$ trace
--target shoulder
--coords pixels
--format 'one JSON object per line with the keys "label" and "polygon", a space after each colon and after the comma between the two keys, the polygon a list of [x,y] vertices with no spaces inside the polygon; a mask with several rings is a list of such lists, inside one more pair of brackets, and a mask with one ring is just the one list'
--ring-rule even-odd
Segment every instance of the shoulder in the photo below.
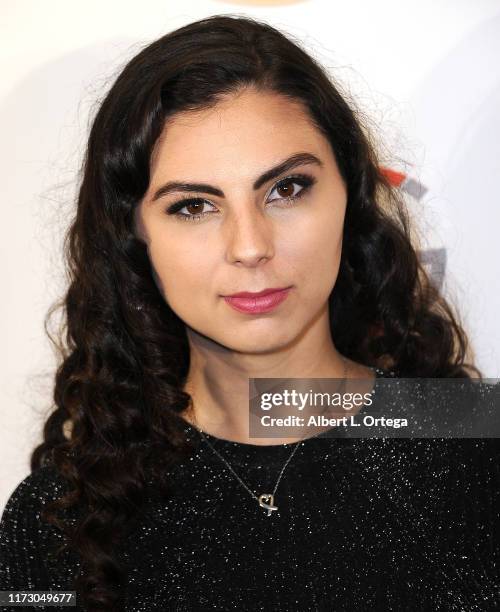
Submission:
{"label": "shoulder", "polygon": [[0,520],[0,589],[15,589],[38,588],[43,590],[49,582],[47,571],[49,558],[53,546],[61,543],[62,533],[54,526],[43,520],[42,511],[48,502],[62,496],[68,489],[69,485],[55,467],[47,465],[36,469],[17,484],[7,501]]}
{"label": "shoulder", "polygon": [[18,483],[8,499],[2,515],[2,526],[7,519],[13,514],[26,513],[27,510],[41,509],[47,502],[52,500],[57,496],[64,494],[68,488],[68,483],[57,470],[53,465],[45,465],[33,471]]}

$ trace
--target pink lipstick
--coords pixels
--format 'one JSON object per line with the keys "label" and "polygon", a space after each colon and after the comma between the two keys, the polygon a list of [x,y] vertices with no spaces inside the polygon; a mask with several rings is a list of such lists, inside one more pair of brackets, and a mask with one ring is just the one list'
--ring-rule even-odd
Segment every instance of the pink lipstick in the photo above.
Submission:
{"label": "pink lipstick", "polygon": [[227,303],[236,310],[246,313],[255,314],[270,312],[286,299],[291,288],[290,286],[285,288],[271,288],[258,292],[242,292],[227,296],[223,296]]}

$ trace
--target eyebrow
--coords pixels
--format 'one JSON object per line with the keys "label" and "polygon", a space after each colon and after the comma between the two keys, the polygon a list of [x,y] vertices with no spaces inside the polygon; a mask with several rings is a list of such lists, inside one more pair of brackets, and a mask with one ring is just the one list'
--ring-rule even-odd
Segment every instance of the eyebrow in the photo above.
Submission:
{"label": "eyebrow", "polygon": [[[294,154],[262,174],[253,182],[253,191],[258,190],[263,184],[292,169],[300,165],[313,164],[323,167],[323,162],[316,156],[310,153],[304,152]],[[201,192],[220,197],[224,197],[224,193],[221,189],[205,183],[190,183],[174,181],[165,184],[156,190],[151,200],[153,202],[166,195],[173,192]]]}

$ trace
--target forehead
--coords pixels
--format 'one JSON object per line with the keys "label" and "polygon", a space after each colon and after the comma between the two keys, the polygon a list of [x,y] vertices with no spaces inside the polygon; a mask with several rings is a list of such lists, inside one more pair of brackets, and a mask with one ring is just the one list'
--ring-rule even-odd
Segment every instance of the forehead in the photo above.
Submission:
{"label": "forehead", "polygon": [[252,178],[266,166],[294,151],[305,150],[328,157],[329,142],[314,125],[305,106],[300,102],[272,92],[261,92],[250,89],[227,97],[211,108],[194,112],[178,113],[167,120],[162,133],[156,144],[152,158],[153,175],[158,174],[181,178],[189,178],[193,171],[210,168],[213,173],[228,173],[237,170],[244,174],[246,170]]}

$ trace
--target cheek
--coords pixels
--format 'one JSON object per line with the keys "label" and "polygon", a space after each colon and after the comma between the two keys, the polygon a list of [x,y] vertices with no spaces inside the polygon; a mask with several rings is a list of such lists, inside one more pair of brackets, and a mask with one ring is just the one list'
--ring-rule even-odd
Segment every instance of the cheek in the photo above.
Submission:
{"label": "cheek", "polygon": [[212,277],[212,269],[211,260],[207,251],[199,240],[188,243],[184,240],[182,245],[173,240],[163,239],[150,249],[150,257],[155,270],[159,287],[165,299],[174,310],[189,308],[196,308],[197,304],[193,297],[200,288],[207,285],[207,281]]}
{"label": "cheek", "polygon": [[299,283],[312,289],[317,293],[330,293],[337,276],[342,247],[342,225],[341,220],[334,220],[330,217],[320,217],[312,220],[308,223],[304,223],[300,232],[295,232],[290,237],[290,241],[285,253],[285,260],[288,256],[293,264]]}

